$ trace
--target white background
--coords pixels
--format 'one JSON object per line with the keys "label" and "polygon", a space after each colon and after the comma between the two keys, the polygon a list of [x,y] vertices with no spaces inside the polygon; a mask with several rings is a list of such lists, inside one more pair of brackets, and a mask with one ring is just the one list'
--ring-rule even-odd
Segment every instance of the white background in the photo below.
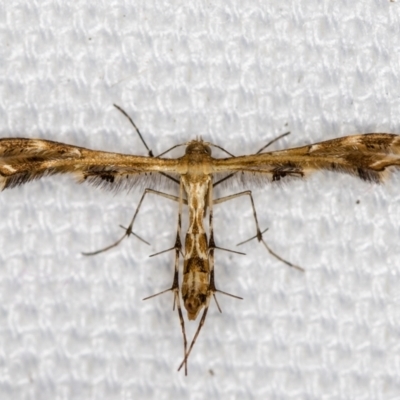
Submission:
{"label": "white background", "polygon": [[[175,371],[182,358],[182,340],[177,314],[173,312],[171,293],[145,302],[140,299],[170,286],[172,277],[173,253],[149,259],[148,255],[173,245],[177,213],[176,205],[164,199],[148,197],[135,230],[152,243],[150,247],[132,238],[107,253],[89,258],[80,254],[109,244],[123,233],[118,224],[128,224],[140,197],[140,190],[116,194],[74,183],[70,177],[52,177],[0,194],[0,399],[181,399],[196,398],[333,399],[400,399],[400,178],[394,174],[385,185],[377,186],[331,173],[318,173],[305,182],[253,188],[261,226],[270,228],[264,237],[278,254],[308,270],[303,275],[272,258],[255,240],[243,246],[246,256],[217,252],[216,275],[218,288],[245,297],[242,301],[219,295],[223,314],[219,314],[213,302],[206,323],[189,361],[189,377]],[[156,154],[199,135],[237,155],[253,153],[272,138],[290,129],[291,135],[274,145],[274,149],[295,146],[356,133],[375,132],[400,133],[400,3],[382,0],[346,1],[98,1],[73,1],[2,2],[0,12],[0,136],[39,137],[96,149],[146,155],[145,150],[125,118],[111,104],[119,104],[131,115]],[[255,233],[248,199],[242,198],[215,208],[216,244],[230,248]],[[233,193],[237,188],[225,188],[216,195]],[[189,337],[197,324],[189,323]]]}

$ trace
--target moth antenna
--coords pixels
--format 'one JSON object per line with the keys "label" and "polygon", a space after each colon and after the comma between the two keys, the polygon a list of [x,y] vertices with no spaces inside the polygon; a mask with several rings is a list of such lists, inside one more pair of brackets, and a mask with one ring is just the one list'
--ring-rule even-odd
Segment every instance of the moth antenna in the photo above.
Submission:
{"label": "moth antenna", "polygon": [[161,157],[174,149],[179,147],[187,145],[187,143],[183,143],[181,144],[175,145],[170,148],[157,156],[156,157],[156,158]]}
{"label": "moth antenna", "polygon": [[222,147],[218,145],[216,145],[212,143],[207,142],[206,144],[213,147],[217,148],[229,155],[231,157],[236,157],[231,153],[227,151],[227,150]]}
{"label": "moth antenna", "polygon": [[[142,135],[138,128],[132,119],[128,114],[127,112],[123,110],[119,105],[113,104],[123,115],[127,118],[138,134],[142,142],[146,148],[148,152],[148,156],[151,157],[155,157],[153,151],[149,148]],[[163,172],[160,172],[160,174],[173,181],[179,185],[179,181],[173,177]],[[156,157],[159,157],[164,154],[167,152],[165,152],[158,156]]]}
{"label": "moth antenna", "polygon": [[282,138],[289,135],[292,132],[287,132],[283,134],[282,134],[277,137],[273,139],[260,149],[254,154],[260,154],[264,149],[268,148],[268,147]]}
{"label": "moth antenna", "polygon": [[129,121],[136,131],[138,133],[139,137],[147,150],[150,157],[154,157],[154,155],[152,151],[148,146],[145,141],[141,133],[136,125],[132,119],[125,110],[124,110],[119,106],[115,104],[113,104],[115,108],[117,108]]}

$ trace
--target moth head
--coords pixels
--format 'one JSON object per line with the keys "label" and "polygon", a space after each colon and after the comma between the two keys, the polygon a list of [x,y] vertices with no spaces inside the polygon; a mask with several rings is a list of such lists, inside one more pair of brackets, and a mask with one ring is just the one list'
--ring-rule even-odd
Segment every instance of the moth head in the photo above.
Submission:
{"label": "moth head", "polygon": [[204,142],[201,140],[192,140],[187,146],[185,152],[187,154],[204,154],[211,155],[211,149],[206,142]]}

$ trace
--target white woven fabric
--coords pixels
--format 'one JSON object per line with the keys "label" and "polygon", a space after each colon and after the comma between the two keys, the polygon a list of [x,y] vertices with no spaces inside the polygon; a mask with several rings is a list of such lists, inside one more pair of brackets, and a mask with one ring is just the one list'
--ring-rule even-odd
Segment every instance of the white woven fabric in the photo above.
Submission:
{"label": "white woven fabric", "polygon": [[[142,298],[171,285],[174,254],[168,253],[149,260],[148,255],[174,245],[177,206],[166,199],[148,197],[135,230],[151,243],[150,247],[132,238],[105,254],[90,258],[81,256],[81,251],[95,250],[116,240],[123,231],[117,226],[128,224],[140,197],[140,191],[115,195],[92,187],[76,185],[69,177],[55,177],[0,193],[0,399],[186,399],[190,398],[337,399],[400,399],[400,176],[379,187],[349,177],[320,173],[308,180],[277,187],[253,188],[261,226],[270,228],[264,237],[279,255],[308,269],[303,275],[272,258],[255,240],[243,246],[246,256],[217,252],[216,276],[218,288],[244,297],[243,302],[220,295],[221,315],[213,303],[203,330],[189,360],[189,377],[175,371],[182,358],[182,340],[178,317],[172,310],[171,293],[142,303]],[[40,137],[91,148],[146,155],[144,148],[126,119],[111,105],[120,104],[131,115],[156,154],[199,135],[237,155],[253,153],[273,137],[288,130],[292,133],[273,148],[301,145],[360,132],[400,132],[400,3],[381,0],[341,1],[298,0],[294,1],[79,1],[49,1],[14,1],[0,4],[0,136]],[[249,200],[243,197],[215,208],[216,239],[219,246],[231,248],[255,233]],[[236,189],[221,189],[217,195],[233,193]],[[189,323],[189,338],[194,333],[195,323]]]}

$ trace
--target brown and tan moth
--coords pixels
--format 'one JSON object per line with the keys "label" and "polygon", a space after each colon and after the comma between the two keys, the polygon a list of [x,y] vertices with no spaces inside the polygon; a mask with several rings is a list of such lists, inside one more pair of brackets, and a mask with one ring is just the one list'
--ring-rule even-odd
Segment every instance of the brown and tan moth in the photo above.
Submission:
{"label": "brown and tan moth", "polygon": [[[160,177],[174,181],[179,188],[177,196],[149,189],[145,190],[131,221],[123,236],[110,246],[86,255],[94,255],[117,246],[124,238],[134,234],[133,227],[136,217],[146,194],[153,193],[177,202],[179,210],[175,243],[171,250],[175,252],[175,264],[172,284],[170,288],[149,298],[172,290],[183,334],[184,356],[178,370],[184,366],[187,374],[187,360],[206,318],[211,298],[214,297],[218,308],[215,293],[229,294],[216,289],[214,274],[214,250],[220,248],[215,245],[213,229],[213,206],[240,196],[249,196],[256,226],[256,237],[272,255],[288,265],[297,269],[301,268],[286,261],[272,251],[264,240],[258,222],[252,194],[250,190],[215,199],[213,195],[213,188],[218,184],[232,177],[242,179],[249,175],[262,183],[281,181],[290,178],[303,178],[314,171],[323,170],[346,173],[370,182],[380,183],[392,167],[400,167],[400,135],[384,133],[373,133],[349,136],[291,149],[269,152],[262,152],[270,143],[255,154],[236,157],[219,146],[197,139],[173,147],[186,146],[185,154],[178,158],[166,158],[162,156],[170,150],[155,157],[145,143],[138,129],[126,113],[116,106],[128,117],[149,152],[148,156],[129,155],[92,150],[47,140],[16,138],[0,138],[0,189],[8,189],[45,176],[65,173],[74,174],[79,183],[84,182],[103,187],[129,189],[137,184],[141,178],[155,179]],[[203,309],[198,328],[188,348],[181,300],[187,312],[188,320],[195,320]],[[184,206],[188,209],[189,223],[183,246],[181,240],[181,220]],[[213,158],[210,147],[215,147],[229,154],[227,158]],[[180,259],[181,254],[183,258],[182,283],[179,276]],[[208,236],[203,222],[208,212],[209,219]]]}

